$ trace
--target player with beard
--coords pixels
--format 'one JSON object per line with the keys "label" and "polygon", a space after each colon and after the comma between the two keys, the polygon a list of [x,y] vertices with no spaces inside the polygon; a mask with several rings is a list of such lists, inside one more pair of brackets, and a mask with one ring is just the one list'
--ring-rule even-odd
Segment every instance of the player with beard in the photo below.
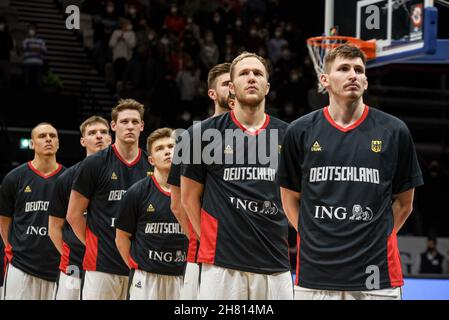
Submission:
{"label": "player with beard", "polygon": [[[180,137],[178,143],[175,148],[173,163],[171,167],[168,183],[171,185],[171,208],[181,225],[183,229],[187,234],[189,241],[186,269],[184,275],[184,282],[181,291],[180,298],[184,300],[190,300],[197,299],[198,295],[200,268],[197,262],[197,255],[198,243],[197,238],[188,219],[187,215],[181,204],[180,176],[182,152],[182,141],[188,141],[187,137],[192,133],[193,127],[192,125],[186,132],[184,137]],[[207,83],[208,85],[208,96],[214,103],[214,115],[211,117],[215,117],[231,110],[227,102],[229,94],[230,68],[230,63],[223,63],[215,66],[209,71]]]}
{"label": "player with beard", "polygon": [[[199,299],[293,299],[293,285],[291,279],[287,239],[288,223],[281,205],[279,190],[274,180],[277,169],[277,161],[287,123],[265,114],[265,98],[269,91],[268,76],[269,72],[267,63],[263,58],[252,53],[245,52],[234,59],[231,65],[229,89],[235,96],[235,110],[204,121],[196,129],[201,130],[200,138],[205,131],[215,132],[212,142],[201,141],[200,159],[195,159],[195,153],[191,164],[182,164],[181,191],[182,204],[196,233],[200,236],[198,260],[202,265]],[[258,148],[268,152],[269,161],[263,161],[261,157],[251,158],[258,153]],[[204,152],[213,149],[214,153],[213,160],[204,158]],[[230,140],[225,137],[231,132],[237,139]],[[191,144],[197,143],[194,132],[191,139]]]}

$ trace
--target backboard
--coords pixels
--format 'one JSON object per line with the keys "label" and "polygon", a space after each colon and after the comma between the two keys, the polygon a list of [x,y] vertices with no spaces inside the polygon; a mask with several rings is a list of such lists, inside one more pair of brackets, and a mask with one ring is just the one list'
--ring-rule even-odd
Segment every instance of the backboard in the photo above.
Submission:
{"label": "backboard", "polygon": [[390,63],[416,59],[425,56],[433,55],[437,50],[437,35],[438,13],[433,0],[326,0],[325,15],[325,29],[324,34],[328,36],[337,34],[341,36],[349,36],[367,40],[376,39],[376,58],[368,61],[367,67],[375,67]]}

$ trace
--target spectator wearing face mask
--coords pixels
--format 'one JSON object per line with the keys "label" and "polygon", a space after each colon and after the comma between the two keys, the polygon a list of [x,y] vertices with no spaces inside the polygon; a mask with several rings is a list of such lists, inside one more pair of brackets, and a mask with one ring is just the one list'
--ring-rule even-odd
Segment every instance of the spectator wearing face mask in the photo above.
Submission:
{"label": "spectator wearing face mask", "polygon": [[437,274],[448,273],[444,269],[446,264],[445,263],[445,257],[436,249],[437,241],[435,237],[429,237],[427,240],[427,250],[420,255],[420,273],[425,274]]}
{"label": "spectator wearing face mask", "polygon": [[213,32],[209,30],[205,32],[204,39],[201,44],[201,49],[200,53],[201,61],[205,70],[208,70],[218,63],[219,57],[219,49],[217,45],[214,40]]}
{"label": "spectator wearing face mask", "polygon": [[25,77],[25,87],[32,90],[38,90],[42,87],[42,83],[44,64],[44,55],[47,50],[46,46],[45,41],[37,36],[37,27],[34,23],[30,23],[28,27],[28,33],[27,37],[23,41],[22,45],[23,51],[23,61]]}
{"label": "spectator wearing face mask", "polygon": [[268,51],[268,55],[272,63],[276,63],[280,58],[281,56],[281,52],[283,47],[288,45],[288,44],[287,40],[283,38],[283,31],[281,27],[276,27],[274,34],[274,37],[269,40],[267,45]]}
{"label": "spectator wearing face mask", "polygon": [[178,7],[176,4],[172,4],[170,8],[170,14],[168,14],[165,18],[164,23],[169,31],[175,35],[178,38],[184,29],[186,24],[186,22],[184,17],[181,13],[180,15]]}
{"label": "spectator wearing face mask", "polygon": [[133,50],[136,45],[136,36],[131,23],[129,20],[122,20],[121,27],[113,32],[109,41],[109,46],[112,50],[114,67],[114,77],[116,85],[119,85],[121,81],[123,81],[124,74],[128,63],[131,59],[133,55]]}

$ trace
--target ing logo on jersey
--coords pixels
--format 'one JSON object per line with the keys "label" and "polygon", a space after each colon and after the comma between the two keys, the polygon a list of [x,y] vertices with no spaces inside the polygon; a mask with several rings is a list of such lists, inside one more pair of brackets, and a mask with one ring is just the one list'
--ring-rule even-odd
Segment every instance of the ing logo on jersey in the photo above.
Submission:
{"label": "ing logo on jersey", "polygon": [[155,209],[153,205],[151,204],[150,203],[147,209],[147,212],[151,213],[155,211]]}
{"label": "ing logo on jersey", "polygon": [[229,145],[227,145],[224,151],[224,154],[233,154],[233,148]]}
{"label": "ing logo on jersey", "polygon": [[30,187],[28,184],[24,190],[25,193],[31,193],[32,191],[31,187]]}
{"label": "ing logo on jersey", "polygon": [[316,141],[311,148],[311,151],[314,152],[321,152],[322,150],[322,149],[319,143],[317,142],[319,141]]}
{"label": "ing logo on jersey", "polygon": [[381,152],[382,148],[382,141],[378,140],[372,140],[371,145],[371,150],[376,153]]}
{"label": "ing logo on jersey", "polygon": [[115,172],[113,172],[111,176],[111,180],[117,180],[118,178]]}

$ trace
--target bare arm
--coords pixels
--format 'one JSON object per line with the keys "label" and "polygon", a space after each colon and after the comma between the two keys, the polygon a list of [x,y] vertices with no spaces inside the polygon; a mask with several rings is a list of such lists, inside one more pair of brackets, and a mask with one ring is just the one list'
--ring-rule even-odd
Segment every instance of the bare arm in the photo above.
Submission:
{"label": "bare arm", "polygon": [[411,213],[413,209],[414,188],[411,189],[396,195],[393,195],[393,200],[392,205],[394,220],[394,227],[398,233]]}
{"label": "bare arm", "polygon": [[65,219],[53,216],[49,216],[49,236],[58,251],[62,256],[63,253],[63,230],[65,223]]}
{"label": "bare arm", "polygon": [[181,204],[181,191],[180,187],[172,185],[171,186],[171,203],[170,207],[173,213],[177,219],[187,237],[189,238],[189,222],[186,211],[184,209]]}
{"label": "bare arm", "polygon": [[118,229],[116,229],[116,235],[115,242],[119,252],[122,258],[128,267],[131,268],[130,264],[130,260],[131,238],[131,234],[122,230]]}
{"label": "bare arm", "polygon": [[281,199],[283,208],[288,219],[291,224],[295,229],[298,233],[299,210],[299,206],[301,195],[301,193],[297,192],[282,187],[280,188],[281,194]]}
{"label": "bare arm", "polygon": [[204,189],[204,185],[184,176],[181,176],[181,203],[183,208],[184,208],[191,223],[194,231],[199,239],[201,232],[201,199]]}
{"label": "bare arm", "polygon": [[0,216],[0,234],[4,244],[5,244],[5,248],[7,246],[9,246],[9,241],[8,241],[10,226],[12,219],[11,217],[4,216]]}
{"label": "bare arm", "polygon": [[72,189],[68,206],[67,217],[67,221],[71,226],[75,234],[84,245],[86,241],[86,220],[84,217],[84,213],[87,209],[89,204],[89,200],[80,193]]}

